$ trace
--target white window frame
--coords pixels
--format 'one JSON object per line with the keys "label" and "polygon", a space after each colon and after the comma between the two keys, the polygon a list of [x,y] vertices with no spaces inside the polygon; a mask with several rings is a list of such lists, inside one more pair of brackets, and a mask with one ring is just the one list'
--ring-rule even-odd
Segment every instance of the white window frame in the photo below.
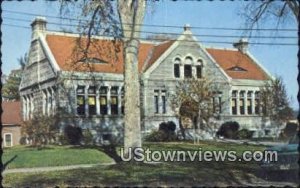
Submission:
{"label": "white window frame", "polygon": [[[13,145],[13,134],[11,133],[4,133],[3,136],[4,140],[3,138],[4,142],[4,147],[12,147]],[[10,135],[11,137],[11,145],[9,146],[7,146],[6,137],[6,135]]]}

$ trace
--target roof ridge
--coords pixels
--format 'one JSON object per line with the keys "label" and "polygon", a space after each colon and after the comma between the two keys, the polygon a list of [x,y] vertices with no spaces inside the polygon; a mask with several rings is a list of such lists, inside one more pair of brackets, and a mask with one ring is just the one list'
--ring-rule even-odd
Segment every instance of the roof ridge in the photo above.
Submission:
{"label": "roof ridge", "polygon": [[[46,36],[48,35],[52,35],[68,37],[72,37],[76,38],[80,37],[80,34],[78,33],[58,32],[60,31],[48,31],[46,32]],[[90,38],[100,40],[106,40],[104,39],[111,40],[115,39],[114,37],[110,36],[96,36],[94,35]],[[163,43],[161,43],[156,41],[148,40],[141,40],[139,41],[144,44],[148,44],[159,45]],[[85,38],[88,36],[82,36]]]}
{"label": "roof ridge", "polygon": [[237,51],[239,50],[235,48],[223,47],[219,47],[207,46],[203,46],[207,49],[220,50],[228,50],[233,51]]}

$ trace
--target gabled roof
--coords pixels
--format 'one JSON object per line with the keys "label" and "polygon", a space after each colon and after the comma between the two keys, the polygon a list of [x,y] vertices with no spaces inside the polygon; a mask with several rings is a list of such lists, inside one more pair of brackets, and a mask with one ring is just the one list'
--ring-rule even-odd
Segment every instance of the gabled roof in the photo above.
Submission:
{"label": "gabled roof", "polygon": [[[123,74],[124,70],[123,43],[120,41],[116,41],[106,38],[91,39],[91,43],[89,45],[88,56],[84,57],[84,51],[87,45],[87,39],[82,37],[79,41],[79,36],[47,33],[46,37],[46,41],[49,48],[61,70],[68,71],[76,71],[85,72],[87,71],[96,72]],[[229,77],[233,79],[267,80],[269,77],[267,73],[247,55],[235,49],[224,49],[206,48],[207,52],[212,56]],[[175,41],[168,41],[158,44],[142,41],[139,46],[138,63],[139,72],[145,71],[152,66]],[[95,62],[100,62],[98,63],[86,63],[82,62],[82,59],[91,59]]]}
{"label": "gabled roof", "polygon": [[2,116],[2,124],[5,125],[20,125],[22,121],[21,114],[21,102],[19,101],[2,101],[2,107],[3,111]]}
{"label": "gabled roof", "polygon": [[[224,49],[206,48],[207,52],[210,54],[226,73],[229,76],[234,79],[242,79],[261,80],[265,80],[269,79],[269,77],[265,71],[258,65],[246,54],[234,49]],[[238,68],[236,69],[233,68]]]}
{"label": "gabled roof", "polygon": [[[55,35],[47,34],[46,39],[48,45],[58,65],[62,70],[69,71],[89,71],[109,73],[113,73],[122,74],[124,66],[123,49],[123,43],[120,41],[114,41],[110,39],[91,39],[90,47],[89,48],[87,57],[84,56],[84,52],[88,41],[86,38],[82,38],[79,42],[78,37],[59,35]],[[168,42],[156,45],[157,44],[146,42],[141,42],[139,47],[138,62],[139,71],[141,72],[144,65],[147,61],[146,69],[150,67],[160,56],[173,42]],[[101,60],[105,63],[91,63],[87,64],[79,60],[86,59],[92,58]]]}

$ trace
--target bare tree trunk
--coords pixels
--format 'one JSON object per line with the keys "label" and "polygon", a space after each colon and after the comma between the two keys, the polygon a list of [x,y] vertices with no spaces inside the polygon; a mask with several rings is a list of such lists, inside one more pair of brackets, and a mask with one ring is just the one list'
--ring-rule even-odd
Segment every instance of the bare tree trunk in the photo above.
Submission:
{"label": "bare tree trunk", "polygon": [[141,147],[141,137],[140,114],[140,88],[138,66],[138,53],[141,25],[143,21],[144,17],[146,2],[143,0],[135,1],[137,0],[118,0],[118,9],[123,31],[125,45],[124,64],[125,99],[124,138],[124,147],[125,155],[128,155],[129,148]]}

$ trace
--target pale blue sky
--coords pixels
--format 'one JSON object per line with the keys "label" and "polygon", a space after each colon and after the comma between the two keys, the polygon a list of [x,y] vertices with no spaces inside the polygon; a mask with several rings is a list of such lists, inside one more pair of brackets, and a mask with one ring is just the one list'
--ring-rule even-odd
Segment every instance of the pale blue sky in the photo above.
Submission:
{"label": "pale blue sky", "polygon": [[[245,2],[233,1],[228,1],[224,2],[220,1],[194,1],[190,2],[178,1],[161,1],[152,4],[148,7],[147,14],[145,18],[145,24],[166,25],[177,25],[182,26],[188,22],[191,26],[204,27],[215,27],[238,28],[244,28],[243,24],[244,20],[237,14]],[[297,95],[298,90],[297,77],[298,72],[297,65],[297,56],[298,46],[286,46],[254,45],[250,45],[249,50],[255,57],[271,74],[282,76],[287,88],[288,93],[293,99],[291,104],[294,108],[298,108]],[[2,70],[4,74],[8,74],[11,70],[19,67],[17,59],[23,55],[28,51],[30,43],[31,31],[29,28],[12,27],[5,25],[1,25],[2,35]],[[32,1],[11,2],[5,1],[2,5],[3,24],[10,24],[27,27],[30,27],[30,22],[25,20],[33,20],[35,15],[25,15],[7,12],[6,10],[31,13],[32,14],[59,16],[59,9],[58,2]],[[198,29],[192,29],[192,33],[200,35],[229,35],[240,36],[242,31],[233,31]],[[297,39],[253,39],[249,42],[284,43],[297,43]],[[182,33],[182,28],[154,28],[144,27],[144,31],[167,32]],[[234,42],[239,38],[219,38],[197,37],[199,41],[219,41]],[[226,44],[214,44],[204,43],[204,45],[218,47],[232,47],[232,45]],[[282,32],[277,35],[281,35],[297,37],[297,31],[292,32]],[[284,27],[297,29],[296,22],[291,22]],[[48,24],[47,28],[54,30],[59,30],[57,26]],[[261,35],[277,36],[273,33],[267,32],[261,32]],[[51,18],[47,18],[47,21],[62,23],[57,19]],[[8,18],[21,19],[26,21],[17,21]],[[273,28],[273,25],[268,24],[264,27]]]}

